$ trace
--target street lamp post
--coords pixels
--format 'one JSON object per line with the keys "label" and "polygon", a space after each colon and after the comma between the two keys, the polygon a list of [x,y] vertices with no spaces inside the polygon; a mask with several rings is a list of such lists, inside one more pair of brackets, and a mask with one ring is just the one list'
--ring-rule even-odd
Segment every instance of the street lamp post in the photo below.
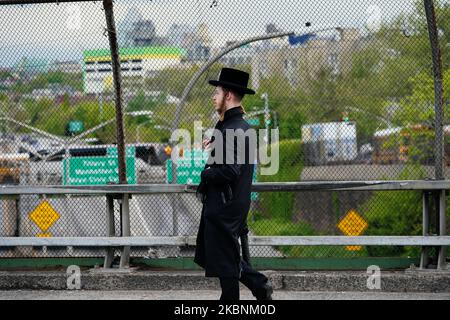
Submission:
{"label": "street lamp post", "polygon": [[264,101],[264,114],[265,120],[264,118],[265,124],[265,133],[264,140],[267,144],[269,140],[268,130],[270,122],[270,113],[268,99],[268,93],[266,92],[262,94],[261,97]]}

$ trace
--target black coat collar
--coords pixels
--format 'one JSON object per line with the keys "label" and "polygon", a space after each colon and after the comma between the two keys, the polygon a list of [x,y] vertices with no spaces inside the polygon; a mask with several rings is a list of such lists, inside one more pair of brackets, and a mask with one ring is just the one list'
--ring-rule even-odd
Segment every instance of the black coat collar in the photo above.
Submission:
{"label": "black coat collar", "polygon": [[238,107],[234,107],[230,109],[225,112],[224,117],[222,121],[222,124],[231,118],[236,116],[237,115],[242,115],[243,113],[243,111],[241,107],[239,105]]}

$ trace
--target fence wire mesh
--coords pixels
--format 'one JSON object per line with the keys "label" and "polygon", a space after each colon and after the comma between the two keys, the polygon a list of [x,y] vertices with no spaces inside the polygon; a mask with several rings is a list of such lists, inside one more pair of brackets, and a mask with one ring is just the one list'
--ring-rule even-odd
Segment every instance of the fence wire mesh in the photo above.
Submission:
{"label": "fence wire mesh", "polygon": [[[248,123],[255,129],[279,129],[279,141],[271,143],[279,147],[279,169],[275,175],[262,175],[258,164],[254,182],[382,180],[435,179],[435,130],[434,88],[430,45],[423,1],[287,1],[155,0],[151,1],[115,0],[114,7],[122,76],[128,184],[168,183],[173,181],[168,163],[172,146],[169,142],[177,110],[188,82],[208,60],[236,42],[254,37],[293,31],[295,35],[253,42],[225,54],[202,75],[188,96],[177,127],[193,131],[193,121],[201,121],[203,127],[212,128],[219,119],[211,100],[213,89],[206,80],[216,78],[222,67],[234,67],[251,73],[249,86],[258,93],[243,100]],[[0,184],[37,185],[84,185],[117,183],[117,143],[115,126],[114,85],[105,14],[101,1],[0,5]],[[421,191],[397,192],[293,192],[253,193],[248,222],[251,235],[421,235],[422,202]],[[17,199],[2,197],[0,213],[0,237],[21,236],[106,236],[106,200],[101,197],[43,197],[26,195]],[[132,236],[196,235],[202,206],[193,194],[133,195],[130,208]],[[263,257],[334,257],[417,256],[420,248],[400,247],[324,247],[251,247],[251,255]],[[444,96],[445,178],[449,179],[450,149],[449,91],[450,87],[450,2],[435,1],[444,76]],[[68,248],[0,248],[0,257],[102,256],[104,249]],[[133,248],[131,255],[141,257],[193,256],[193,248],[152,248]],[[178,183],[197,183],[202,161],[197,167],[176,173]],[[50,204],[57,216],[32,219],[31,215],[44,203]],[[116,209],[116,235],[120,235],[120,212]]]}

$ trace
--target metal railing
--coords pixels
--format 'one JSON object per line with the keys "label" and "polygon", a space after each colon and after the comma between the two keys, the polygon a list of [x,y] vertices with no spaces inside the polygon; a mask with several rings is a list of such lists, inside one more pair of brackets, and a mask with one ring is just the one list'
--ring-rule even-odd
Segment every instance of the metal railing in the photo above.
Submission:
{"label": "metal railing", "polygon": [[[446,263],[445,247],[450,245],[450,236],[446,236],[446,203],[450,186],[450,180],[422,181],[395,181],[338,181],[316,182],[253,183],[252,191],[257,192],[334,191],[383,191],[387,192],[411,190],[422,191],[423,197],[422,236],[280,236],[250,236],[247,243],[251,246],[310,246],[329,245],[333,246],[352,245],[379,246],[422,246],[421,262],[420,269],[425,269],[429,259],[429,247],[439,247],[438,255],[437,270],[443,270],[447,268]],[[75,186],[51,186],[45,187],[37,186],[33,187],[25,186],[1,186],[0,191],[0,196],[16,197],[22,195],[40,195],[65,196],[69,194],[80,196],[105,196],[107,200],[107,216],[105,229],[107,237],[56,237],[52,238],[24,237],[0,237],[0,247],[33,246],[63,246],[104,247],[108,249],[103,267],[110,267],[113,260],[114,247],[122,247],[120,267],[129,267],[130,247],[155,246],[194,246],[196,238],[192,236],[146,237],[114,236],[114,199],[120,199],[121,213],[121,227],[125,235],[130,234],[130,215],[129,200],[131,195],[185,193],[192,193],[196,191],[197,185],[165,184],[150,184],[146,185]],[[431,199],[435,200],[435,208],[438,219],[435,232],[430,230]]]}

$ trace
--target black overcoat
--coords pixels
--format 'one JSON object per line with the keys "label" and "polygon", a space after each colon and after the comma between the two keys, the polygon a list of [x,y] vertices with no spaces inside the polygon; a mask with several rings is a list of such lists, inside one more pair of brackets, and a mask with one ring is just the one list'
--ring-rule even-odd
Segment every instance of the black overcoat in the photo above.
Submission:
{"label": "black overcoat", "polygon": [[[202,196],[203,205],[199,229],[197,236],[194,262],[205,269],[205,277],[240,277],[240,246],[238,240],[240,235],[246,228],[246,222],[250,205],[250,199],[254,161],[255,147],[251,153],[250,148],[255,145],[250,143],[249,135],[245,134],[250,127],[248,123],[243,119],[243,112],[241,107],[235,107],[226,111],[223,120],[218,122],[215,127],[223,133],[223,147],[224,157],[223,163],[207,163],[201,175],[201,182],[198,189]],[[245,144],[238,143],[239,138],[233,139],[233,143],[227,141],[226,129],[237,130],[235,135],[243,137]],[[226,162],[227,154],[233,154],[233,163]],[[238,152],[245,152],[244,156],[238,162]],[[211,152],[210,159],[215,153],[214,148]]]}

